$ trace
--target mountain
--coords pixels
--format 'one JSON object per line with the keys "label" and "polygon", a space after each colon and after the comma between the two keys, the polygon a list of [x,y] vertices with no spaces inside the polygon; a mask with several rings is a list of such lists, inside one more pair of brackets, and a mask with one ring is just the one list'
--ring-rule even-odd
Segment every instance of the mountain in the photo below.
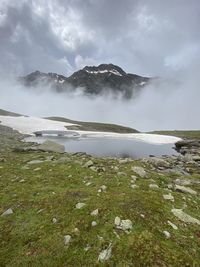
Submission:
{"label": "mountain", "polygon": [[146,85],[150,82],[151,78],[139,76],[139,75],[127,73],[122,69],[118,66],[111,64],[102,64],[98,66],[87,66],[80,70],[73,73],[71,76],[67,77],[54,73],[43,73],[39,71],[36,71],[26,76],[20,78],[20,80],[25,86],[30,87],[34,87],[38,85],[42,85],[43,86],[47,85],[58,92],[73,91],[80,87],[86,95],[96,95],[111,92],[115,95],[121,94],[123,97],[128,98],[136,94]]}
{"label": "mountain", "polygon": [[22,115],[12,112],[1,109],[0,110],[0,116],[10,116],[17,117]]}

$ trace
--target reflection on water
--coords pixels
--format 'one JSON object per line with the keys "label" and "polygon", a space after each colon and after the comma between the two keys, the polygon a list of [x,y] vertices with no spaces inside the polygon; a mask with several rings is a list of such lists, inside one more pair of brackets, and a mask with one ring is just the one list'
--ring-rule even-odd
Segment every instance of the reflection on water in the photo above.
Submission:
{"label": "reflection on water", "polygon": [[150,155],[158,156],[167,155],[175,155],[178,153],[172,148],[174,144],[151,144],[141,141],[121,139],[103,138],[96,138],[78,139],[79,138],[70,139],[65,137],[47,136],[45,137],[29,137],[24,140],[28,141],[41,143],[48,139],[64,145],[66,152],[73,152],[71,153],[80,152],[85,152],[88,154],[95,156],[100,156],[123,157],[128,157],[137,158],[146,157]]}

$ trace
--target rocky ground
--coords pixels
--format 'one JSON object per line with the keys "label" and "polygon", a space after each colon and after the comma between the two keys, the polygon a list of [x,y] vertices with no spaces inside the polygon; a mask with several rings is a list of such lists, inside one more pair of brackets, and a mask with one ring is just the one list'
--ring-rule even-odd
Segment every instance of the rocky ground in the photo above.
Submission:
{"label": "rocky ground", "polygon": [[198,138],[194,141],[182,141],[177,144],[177,148],[181,153],[177,156],[158,158],[154,157],[139,160],[108,158],[95,158],[83,153],[72,154],[64,153],[51,143],[51,149],[58,152],[50,152],[46,146],[36,148],[34,144],[21,143],[22,135],[6,127],[0,126],[0,132],[0,237],[0,266],[117,266],[121,267],[136,266],[200,266],[200,142]]}

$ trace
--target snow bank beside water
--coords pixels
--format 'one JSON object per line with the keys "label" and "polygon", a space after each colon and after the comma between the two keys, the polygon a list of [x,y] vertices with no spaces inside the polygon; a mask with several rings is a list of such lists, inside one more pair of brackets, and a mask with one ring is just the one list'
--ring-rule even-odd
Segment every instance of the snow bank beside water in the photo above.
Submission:
{"label": "snow bank beside water", "polygon": [[[2,125],[7,126],[24,134],[32,134],[37,131],[48,130],[67,131],[66,127],[69,126],[75,125],[75,124],[63,122],[54,121],[46,119],[34,117],[26,117],[22,116],[18,117],[6,116],[0,116],[0,120]],[[81,131],[75,131],[79,133],[81,138],[110,138],[131,139],[138,140],[149,143],[154,144],[168,144],[177,142],[182,139],[172,136],[159,135],[153,134],[137,133],[125,134],[106,132]]]}

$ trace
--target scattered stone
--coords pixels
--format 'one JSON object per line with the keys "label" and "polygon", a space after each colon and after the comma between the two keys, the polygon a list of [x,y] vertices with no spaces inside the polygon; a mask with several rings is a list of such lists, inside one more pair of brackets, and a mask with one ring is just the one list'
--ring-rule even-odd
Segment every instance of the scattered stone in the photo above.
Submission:
{"label": "scattered stone", "polygon": [[98,258],[98,261],[102,262],[102,263],[110,259],[112,251],[112,243],[110,243],[107,249],[101,251]]}
{"label": "scattered stone", "polygon": [[64,245],[69,245],[69,244],[71,240],[71,236],[69,235],[65,235],[64,238]]}
{"label": "scattered stone", "polygon": [[173,202],[174,202],[174,198],[171,194],[170,192],[169,194],[162,195],[164,196],[162,197],[166,200],[169,200]]}
{"label": "scattered stone", "polygon": [[25,179],[22,179],[18,182],[20,183],[24,183],[25,181]]}
{"label": "scattered stone", "polygon": [[91,212],[91,216],[97,216],[99,214],[99,210],[97,209],[95,209],[95,210]]}
{"label": "scattered stone", "polygon": [[189,193],[195,195],[198,193],[194,190],[188,187],[183,186],[179,185],[175,185],[174,188],[175,190],[183,193]]}
{"label": "scattered stone", "polygon": [[168,240],[171,236],[171,234],[167,231],[163,231],[163,233]]}
{"label": "scattered stone", "polygon": [[76,209],[80,209],[84,207],[86,204],[84,203],[77,203],[76,205]]}
{"label": "scattered stone", "polygon": [[121,222],[121,221],[120,217],[116,216],[118,217],[115,217],[115,221],[114,222],[116,226],[120,226]]}
{"label": "scattered stone", "polygon": [[93,227],[97,226],[97,222],[96,221],[92,221],[91,226],[92,224],[92,228]]}
{"label": "scattered stone", "polygon": [[24,166],[20,169],[24,170],[28,170],[31,169],[27,166]]}
{"label": "scattered stone", "polygon": [[1,216],[4,216],[13,214],[13,210],[10,208],[6,210],[6,211],[1,214]]}
{"label": "scattered stone", "polygon": [[147,162],[151,163],[153,165],[156,167],[167,168],[170,166],[169,162],[168,162],[165,160],[161,158],[153,157],[149,158],[148,158]]}
{"label": "scattered stone", "polygon": [[106,192],[107,188],[107,187],[108,186],[102,185],[98,191],[99,193],[102,192]]}
{"label": "scattered stone", "polygon": [[117,171],[120,169],[116,166],[114,166],[114,170]]}
{"label": "scattered stone", "polygon": [[167,223],[175,230],[178,230],[178,227],[170,221],[168,219]]}
{"label": "scattered stone", "polygon": [[138,188],[140,186],[133,184],[132,183],[130,187],[133,189]]}
{"label": "scattered stone", "polygon": [[174,183],[177,185],[179,185],[186,186],[191,185],[191,180],[181,179],[176,179],[175,181],[174,179]]}
{"label": "scattered stone", "polygon": [[92,160],[90,160],[84,164],[84,167],[89,168],[93,166],[94,164]]}
{"label": "scattered stone", "polygon": [[130,169],[137,174],[142,178],[146,178],[147,176],[147,174],[145,170],[144,169],[144,168],[137,166],[135,166]]}
{"label": "scattered stone", "polygon": [[57,223],[57,219],[55,218],[53,218],[52,221],[54,224]]}
{"label": "scattered stone", "polygon": [[91,247],[88,243],[87,245],[84,249],[84,251],[88,251]]}
{"label": "scattered stone", "polygon": [[[37,214],[43,213],[42,212],[46,209],[41,209],[37,211]],[[38,194],[39,194],[39,193],[38,192]]]}
{"label": "scattered stone", "polygon": [[119,172],[118,171],[117,176],[126,176],[126,173],[124,172]]}
{"label": "scattered stone", "polygon": [[132,228],[132,221],[128,219],[124,220],[121,220],[120,217],[116,216],[118,217],[116,217],[114,222],[117,228],[122,230],[128,233],[128,230],[129,232]]}
{"label": "scattered stone", "polygon": [[174,215],[180,220],[186,223],[189,223],[196,224],[200,225],[200,220],[196,219],[182,211],[182,209],[173,209],[171,210]]}
{"label": "scattered stone", "polygon": [[92,182],[88,182],[84,185],[89,186],[93,183]]}
{"label": "scattered stone", "polygon": [[131,161],[127,158],[123,159],[118,159],[119,164],[129,163],[127,162]]}
{"label": "scattered stone", "polygon": [[28,164],[30,165],[35,164],[39,164],[45,162],[41,160],[33,160],[27,163]]}
{"label": "scattered stone", "polygon": [[160,187],[156,184],[149,184],[149,188],[154,189],[158,189]]}
{"label": "scattered stone", "polygon": [[92,166],[89,168],[93,171],[97,172],[98,170],[98,168],[94,166]]}
{"label": "scattered stone", "polygon": [[137,178],[135,175],[131,175],[131,180],[132,182],[136,182]]}
{"label": "scattered stone", "polygon": [[145,215],[144,214],[140,214],[141,217],[144,218],[145,218]]}
{"label": "scattered stone", "polygon": [[38,167],[39,168],[35,168],[34,171],[38,171],[42,169]]}

